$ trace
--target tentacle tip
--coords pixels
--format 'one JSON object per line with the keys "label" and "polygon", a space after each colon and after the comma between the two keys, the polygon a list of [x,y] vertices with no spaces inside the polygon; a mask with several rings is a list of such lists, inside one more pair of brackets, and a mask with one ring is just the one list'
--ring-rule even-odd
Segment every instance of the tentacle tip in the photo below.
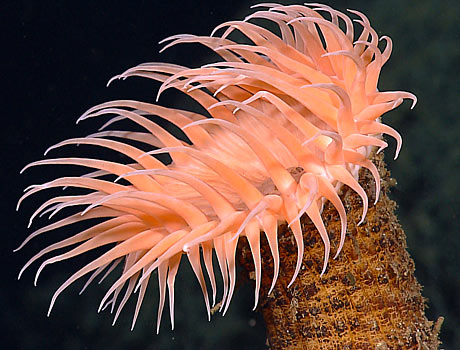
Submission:
{"label": "tentacle tip", "polygon": [[141,286],[141,284],[144,279],[142,279],[138,281],[138,283],[135,288],[133,292],[135,295],[140,288]]}
{"label": "tentacle tip", "polygon": [[20,280],[22,276],[24,271],[25,271],[25,270],[24,266],[19,273],[17,277],[17,280]]}
{"label": "tentacle tip", "polygon": [[13,252],[16,252],[20,250],[29,242],[31,238],[27,238],[29,239],[24,240],[18,247],[13,250]]}
{"label": "tentacle tip", "polygon": [[156,102],[158,103],[160,96],[163,90],[162,87],[160,87],[156,96],[155,101]]}
{"label": "tentacle tip", "polygon": [[181,127],[181,130],[184,130],[192,126],[193,122],[188,124],[187,124]]}
{"label": "tentacle tip", "polygon": [[231,242],[232,242],[238,239],[240,235],[240,232],[238,232],[228,241]]}
{"label": "tentacle tip", "polygon": [[174,37],[175,36],[171,37],[173,36],[169,36],[167,37],[162,39],[157,43],[160,45],[166,43],[164,42],[175,40],[173,39]]}
{"label": "tentacle tip", "polygon": [[287,288],[290,288],[296,280],[298,276],[298,272],[296,271],[293,276],[291,280],[287,286]]}
{"label": "tentacle tip", "polygon": [[219,30],[221,26],[220,25],[216,27],[211,31],[211,32],[209,36],[210,37],[214,37],[214,36],[218,30]]}
{"label": "tentacle tip", "polygon": [[287,22],[286,25],[289,25],[295,22],[298,22],[302,20],[299,18],[303,18],[302,17],[298,17],[296,18],[295,18]]}
{"label": "tentacle tip", "polygon": [[259,290],[258,288],[256,292],[255,290],[255,298],[254,305],[252,311],[255,311],[258,305],[259,297]]}
{"label": "tentacle tip", "polygon": [[327,270],[328,265],[327,260],[324,264],[324,265],[320,274],[320,278],[322,278],[326,272]]}
{"label": "tentacle tip", "polygon": [[81,121],[85,119],[85,115],[80,116],[76,121],[75,124],[77,124],[78,125]]}
{"label": "tentacle tip", "polygon": [[109,86],[113,81],[121,78],[121,75],[116,75],[114,76],[110,79],[108,81],[106,85],[106,87],[110,87]]}

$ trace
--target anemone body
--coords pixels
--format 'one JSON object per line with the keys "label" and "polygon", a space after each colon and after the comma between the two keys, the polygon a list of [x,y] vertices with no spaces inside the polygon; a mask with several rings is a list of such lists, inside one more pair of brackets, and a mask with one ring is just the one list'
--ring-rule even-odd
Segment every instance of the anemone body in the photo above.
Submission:
{"label": "anemone body", "polygon": [[[388,134],[397,140],[396,158],[402,143],[400,134],[380,121],[381,115],[400,105],[405,97],[415,101],[415,96],[406,92],[379,92],[377,86],[380,70],[390,56],[392,46],[389,37],[379,37],[363,14],[352,10],[357,27],[348,16],[325,5],[298,6],[256,5],[256,12],[241,21],[226,22],[216,27],[211,36],[178,35],[165,39],[166,47],[186,43],[198,43],[206,46],[222,57],[222,61],[195,68],[190,68],[164,63],[145,63],[129,69],[113,79],[139,76],[163,82],[158,93],[173,87],[192,97],[207,111],[207,115],[130,100],[119,100],[100,104],[86,111],[79,119],[111,117],[101,130],[125,118],[141,126],[145,132],[106,130],[85,137],[66,140],[48,149],[74,144],[86,144],[112,149],[130,158],[133,162],[125,164],[100,159],[78,158],[60,158],[37,161],[26,166],[62,164],[80,165],[94,170],[80,177],[64,177],[39,185],[30,186],[20,201],[39,191],[56,187],[71,187],[89,189],[91,193],[55,197],[42,204],[31,217],[48,213],[54,214],[67,207],[80,207],[76,213],[33,232],[18,249],[33,238],[49,231],[94,218],[106,218],[102,222],[43,249],[27,262],[20,274],[38,259],[61,248],[68,248],[67,252],[49,257],[38,269],[36,278],[45,266],[106,245],[107,251],[80,269],[64,282],[51,299],[50,311],[59,293],[85,274],[91,274],[87,284],[104,271],[108,274],[122,261],[121,274],[105,295],[100,306],[115,305],[123,288],[125,293],[118,307],[115,319],[132,293],[138,291],[133,327],[152,272],[157,269],[160,291],[158,321],[159,326],[168,287],[171,323],[174,328],[174,283],[182,255],[186,254],[202,289],[208,314],[217,294],[212,255],[216,255],[223,282],[222,311],[226,311],[233,295],[236,279],[235,256],[238,239],[244,235],[249,243],[255,268],[255,306],[258,300],[261,277],[260,236],[266,235],[274,262],[273,288],[277,279],[279,268],[277,229],[280,222],[288,222],[297,246],[297,263],[290,284],[294,282],[301,266],[304,249],[300,217],[306,214],[315,226],[324,244],[324,262],[321,274],[325,273],[329,257],[338,255],[344,242],[347,225],[346,211],[338,195],[341,186],[346,185],[358,193],[362,201],[362,223],[368,209],[368,196],[357,181],[358,170],[363,167],[369,169],[375,181],[375,203],[381,190],[378,170],[368,158],[373,149],[380,151],[387,146],[381,134]],[[320,214],[326,200],[330,201],[339,213],[341,223],[340,244],[334,252]],[[160,118],[181,128],[186,138],[176,137],[156,123]],[[169,164],[161,163],[155,156],[167,152],[173,161]],[[144,143],[152,151],[146,152],[132,145],[132,141]],[[245,44],[232,40],[236,32],[246,37]],[[202,263],[210,282],[212,297],[208,294]],[[276,33],[265,28],[261,23],[276,25]]]}

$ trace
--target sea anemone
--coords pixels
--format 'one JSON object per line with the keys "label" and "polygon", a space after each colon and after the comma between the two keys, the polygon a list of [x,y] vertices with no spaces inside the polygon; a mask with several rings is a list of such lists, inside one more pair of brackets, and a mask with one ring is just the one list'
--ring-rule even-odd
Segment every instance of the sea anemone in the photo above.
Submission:
{"label": "sea anemone", "polygon": [[[380,121],[381,115],[399,106],[405,98],[417,101],[413,94],[401,91],[379,92],[377,87],[380,71],[389,58],[392,47],[391,38],[384,36],[380,38],[362,13],[349,10],[357,18],[352,21],[348,16],[328,6],[319,4],[282,6],[274,4],[259,4],[255,12],[241,21],[230,21],[217,26],[210,36],[176,35],[161,41],[167,44],[163,49],[182,43],[201,43],[224,59],[195,69],[167,63],[145,63],[129,69],[111,80],[139,76],[162,82],[158,95],[168,88],[178,89],[195,100],[207,111],[207,115],[130,100],[120,100],[103,103],[88,110],[76,121],[112,115],[97,133],[60,142],[45,151],[68,145],[87,144],[111,149],[131,159],[129,164],[91,158],[60,158],[41,160],[29,164],[22,170],[39,165],[72,164],[97,170],[78,177],[63,177],[38,185],[29,186],[19,202],[40,191],[56,187],[90,189],[89,193],[58,196],[47,200],[31,215],[30,223],[38,215],[49,213],[53,216],[64,208],[82,207],[78,212],[39,229],[29,235],[19,248],[43,233],[94,218],[106,219],[99,223],[45,248],[30,259],[21,270],[19,276],[35,261],[47,254],[69,246],[69,251],[46,259],[38,269],[35,282],[44,267],[104,246],[107,251],[77,271],[60,286],[52,298],[49,313],[58,296],[71,284],[88,273],[92,273],[84,288],[98,275],[111,273],[119,263],[123,263],[121,274],[102,299],[100,309],[115,304],[123,287],[127,285],[124,296],[119,304],[114,321],[132,293],[138,291],[133,328],[151,275],[157,269],[160,295],[157,322],[159,327],[168,286],[171,323],[174,328],[174,283],[182,255],[186,254],[203,292],[208,318],[217,293],[213,262],[215,252],[223,281],[223,295],[220,309],[225,314],[232,298],[236,282],[235,255],[239,238],[245,236],[250,246],[255,272],[255,308],[258,302],[261,280],[260,238],[265,234],[274,262],[274,271],[270,292],[276,284],[280,266],[277,232],[279,223],[288,222],[297,246],[297,263],[289,286],[295,281],[302,264],[304,247],[300,218],[305,214],[315,226],[324,246],[324,256],[321,274],[326,272],[331,251],[331,245],[321,214],[325,201],[330,201],[339,213],[341,227],[339,244],[333,253],[337,258],[344,243],[347,225],[346,210],[338,194],[344,184],[360,195],[362,202],[362,224],[368,208],[368,195],[357,181],[359,168],[368,168],[375,181],[375,204],[379,198],[380,180],[377,168],[368,158],[375,149],[378,153],[388,146],[381,136],[386,133],[397,140],[395,159],[401,149],[402,139],[398,132]],[[105,129],[120,120],[129,120],[144,128],[146,132],[134,132]],[[183,136],[175,136],[157,123],[160,119],[175,125],[183,131]],[[173,161],[166,165],[155,157],[168,152]],[[212,290],[212,298],[208,293],[202,263],[206,270]],[[144,144],[152,150],[146,152],[134,146],[132,141]],[[245,39],[233,41],[236,31]],[[270,24],[274,31],[264,28],[261,24]],[[357,35],[353,21],[361,27]]]}

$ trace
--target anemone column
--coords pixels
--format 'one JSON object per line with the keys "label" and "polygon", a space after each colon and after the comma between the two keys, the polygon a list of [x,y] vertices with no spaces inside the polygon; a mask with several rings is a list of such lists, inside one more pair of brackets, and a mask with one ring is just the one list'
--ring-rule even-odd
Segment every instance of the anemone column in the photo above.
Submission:
{"label": "anemone column", "polygon": [[[414,263],[406,249],[406,236],[394,213],[396,205],[387,195],[392,181],[383,161],[383,156],[376,156],[374,160],[382,177],[382,191],[378,204],[370,207],[365,222],[358,227],[362,211],[362,203],[356,192],[344,188],[341,196],[347,210],[348,221],[347,236],[344,247],[337,259],[331,260],[324,275],[320,276],[323,263],[324,245],[318,237],[317,230],[309,219],[303,218],[302,226],[306,249],[300,274],[291,287],[287,288],[295,269],[297,249],[292,234],[286,224],[279,226],[280,254],[281,263],[279,278],[272,293],[267,296],[271,283],[273,261],[268,244],[264,242],[261,249],[264,269],[262,280],[260,310],[266,323],[269,343],[272,350],[290,349],[438,349],[439,344],[438,335],[443,318],[434,323],[425,317],[425,300],[421,294],[421,287],[414,275]],[[331,204],[327,203],[322,214],[330,238],[336,249],[340,235],[340,221],[337,213]],[[247,245],[241,245],[241,262],[251,277],[253,269],[251,254]],[[365,171],[360,171],[360,183],[369,194],[373,191],[373,178]]]}

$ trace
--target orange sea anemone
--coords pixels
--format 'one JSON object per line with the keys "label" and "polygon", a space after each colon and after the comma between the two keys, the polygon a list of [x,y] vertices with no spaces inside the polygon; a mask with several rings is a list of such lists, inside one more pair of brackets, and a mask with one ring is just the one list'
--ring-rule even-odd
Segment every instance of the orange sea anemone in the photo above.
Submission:
{"label": "orange sea anemone", "polygon": [[[38,165],[73,164],[97,170],[80,177],[62,177],[43,184],[29,186],[19,202],[40,191],[57,187],[91,189],[90,193],[54,197],[42,204],[30,218],[46,213],[54,214],[67,207],[84,207],[76,213],[33,232],[18,249],[34,238],[46,232],[89,219],[102,218],[106,220],[45,248],[30,259],[19,274],[44,255],[65,247],[71,247],[69,251],[49,258],[39,266],[35,280],[46,265],[70,258],[106,245],[107,251],[80,269],[61,285],[52,298],[50,310],[61,292],[82,276],[92,273],[87,284],[104,271],[108,274],[122,261],[122,273],[107,292],[100,305],[115,304],[123,287],[127,285],[124,296],[119,304],[115,319],[131,294],[138,290],[133,327],[152,272],[157,269],[160,290],[158,321],[159,326],[168,286],[171,323],[174,328],[174,283],[182,255],[185,252],[201,287],[209,317],[210,302],[202,266],[203,260],[212,289],[212,305],[216,300],[216,286],[212,257],[215,252],[223,280],[222,311],[228,310],[235,286],[235,254],[239,237],[245,236],[249,243],[255,266],[255,306],[258,300],[261,277],[260,234],[266,235],[274,261],[273,289],[279,272],[277,229],[279,222],[288,222],[297,245],[297,265],[290,284],[295,280],[301,266],[304,249],[300,217],[306,214],[316,227],[324,245],[324,262],[321,274],[325,273],[330,255],[330,242],[320,214],[328,199],[339,213],[341,224],[340,243],[333,256],[340,254],[347,226],[346,211],[337,193],[344,183],[358,193],[362,200],[362,223],[368,209],[368,196],[356,180],[360,167],[369,168],[375,180],[375,203],[381,190],[378,170],[367,157],[375,147],[378,152],[388,146],[381,136],[386,133],[397,140],[396,159],[402,143],[400,134],[380,121],[381,115],[398,106],[407,98],[416,102],[415,96],[407,92],[379,92],[377,86],[380,70],[389,58],[392,47],[390,38],[384,36],[380,38],[362,13],[350,10],[361,30],[355,35],[353,22],[347,15],[321,4],[283,6],[274,4],[261,4],[253,14],[240,21],[230,21],[217,26],[210,36],[178,35],[165,39],[166,48],[183,43],[200,43],[215,51],[224,60],[194,69],[167,63],[146,63],[127,70],[113,79],[141,76],[162,82],[158,95],[167,88],[178,89],[197,101],[210,115],[206,115],[130,100],[119,100],[100,104],[88,110],[78,120],[114,115],[101,129],[122,120],[130,120],[144,128],[146,132],[104,130],[85,137],[63,141],[47,150],[67,145],[86,144],[112,149],[132,159],[129,164],[90,158],[57,158],[33,162],[22,170]],[[161,118],[181,128],[186,137],[177,137],[155,122]],[[173,161],[166,165],[154,156],[167,152]],[[243,44],[230,39],[237,30],[246,37]],[[143,143],[154,150],[147,152],[132,145],[132,141]],[[259,25],[270,22],[279,35]]]}

